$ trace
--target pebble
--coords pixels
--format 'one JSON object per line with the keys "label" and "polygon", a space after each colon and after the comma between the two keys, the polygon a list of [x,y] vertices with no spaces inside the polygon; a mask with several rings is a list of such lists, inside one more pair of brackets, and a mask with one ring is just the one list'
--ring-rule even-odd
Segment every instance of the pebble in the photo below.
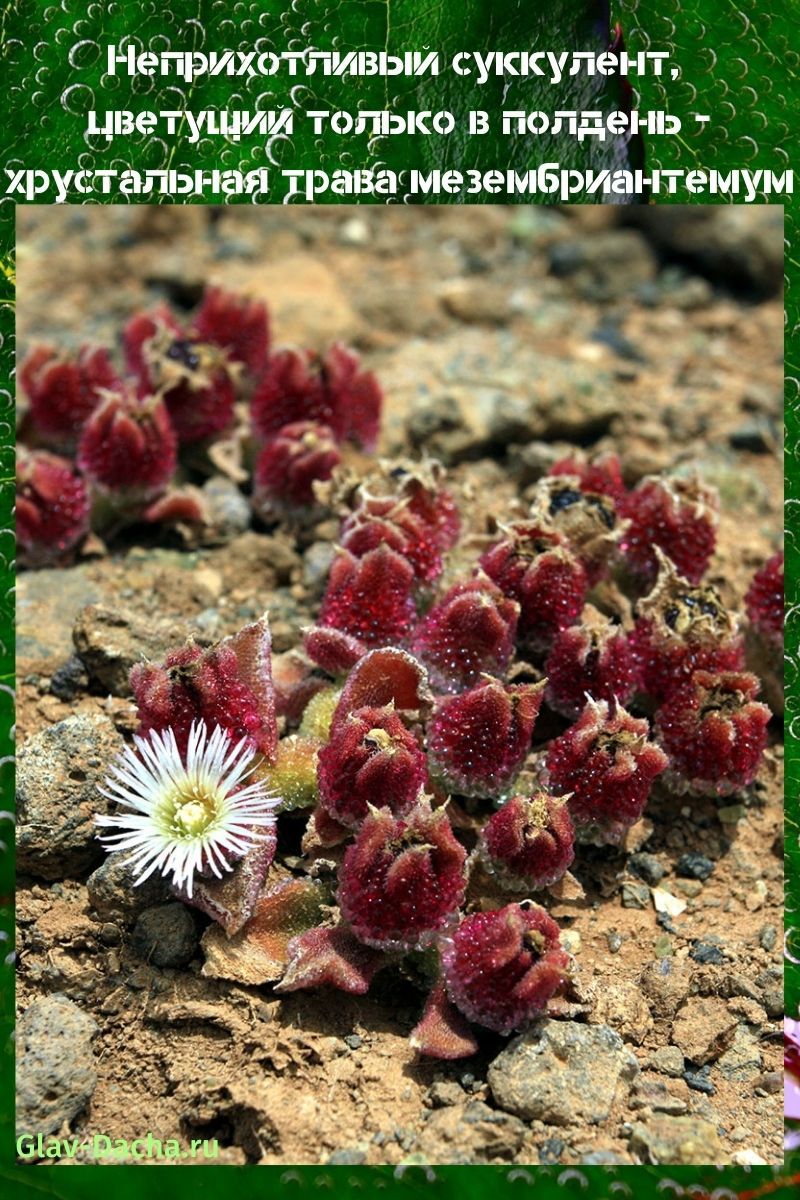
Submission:
{"label": "pebble", "polygon": [[437,1081],[429,1087],[427,1094],[427,1099],[431,1107],[439,1108],[461,1103],[464,1098],[464,1090],[456,1081]]}
{"label": "pebble", "polygon": [[145,909],[137,919],[132,936],[132,944],[134,951],[148,962],[160,967],[185,966],[194,956],[199,940],[199,934],[193,916],[183,904],[175,902]]}
{"label": "pebble", "polygon": [[662,880],[666,873],[666,869],[655,855],[645,852],[640,852],[630,856],[627,861],[628,870],[651,886],[655,886]]}
{"label": "pebble", "polygon": [[351,1049],[355,1050],[360,1048],[363,1044],[363,1039],[357,1034],[346,1035],[344,1039],[347,1046]]}
{"label": "pebble", "polygon": [[89,900],[96,913],[103,917],[112,918],[126,917],[138,913],[143,909],[168,900],[170,895],[167,881],[157,872],[140,884],[135,885],[136,869],[124,863],[125,855],[110,854],[87,879],[86,884]]}
{"label": "pebble", "polygon": [[630,1085],[639,1072],[638,1062],[615,1031],[604,1025],[589,1026],[575,1022],[544,1019],[534,1024],[530,1030],[512,1040],[489,1067],[488,1080],[495,1103],[502,1109],[526,1120],[540,1120],[560,1126],[598,1123],[608,1117],[619,1083]]}
{"label": "pebble", "polygon": [[690,952],[690,957],[695,961],[701,964],[720,964],[725,962],[725,957],[719,946],[710,942],[696,941],[693,946]]}
{"label": "pebble", "polygon": [[623,944],[623,937],[617,930],[611,930],[606,935],[607,945],[610,953],[617,954],[620,950]]}
{"label": "pebble", "polygon": [[576,956],[580,951],[581,947],[581,938],[580,933],[576,930],[563,930],[560,937],[560,941],[563,948],[569,953]]}
{"label": "pebble", "polygon": [[627,908],[646,909],[650,907],[650,892],[647,885],[627,881],[622,884],[621,899],[622,906]]}
{"label": "pebble", "polygon": [[247,499],[232,480],[216,473],[205,482],[201,490],[208,516],[208,524],[218,533],[224,537],[235,536],[249,529],[251,518],[251,508]]}
{"label": "pebble", "polygon": [[543,1165],[556,1163],[560,1161],[561,1156],[566,1148],[566,1143],[561,1139],[556,1137],[552,1137],[544,1141],[538,1149],[539,1163]]}
{"label": "pebble", "polygon": [[776,927],[772,925],[765,925],[759,931],[759,944],[765,951],[770,952],[775,948],[778,936]]}
{"label": "pebble", "polygon": [[697,1165],[723,1161],[724,1154],[715,1125],[695,1116],[674,1116],[664,1115],[654,1117],[646,1123],[635,1123],[631,1134],[630,1148],[644,1163],[663,1164]]}
{"label": "pebble", "polygon": [[683,1077],[688,1087],[696,1091],[702,1092],[709,1095],[714,1095],[716,1090],[714,1085],[709,1078],[711,1067],[707,1065],[698,1069],[688,1068],[683,1072]]}
{"label": "pebble", "polygon": [[678,1047],[670,1045],[660,1047],[652,1053],[649,1064],[654,1070],[674,1078],[680,1078],[684,1071],[684,1057],[682,1052]]}
{"label": "pebble", "polygon": [[745,819],[747,810],[743,804],[736,804],[722,807],[717,810],[717,815],[721,823],[727,825],[734,825]]}
{"label": "pebble", "polygon": [[654,953],[658,959],[665,959],[672,955],[673,951],[672,943],[667,935],[664,934],[657,938],[654,944]]}
{"label": "pebble", "polygon": [[763,1058],[757,1039],[745,1026],[739,1026],[736,1030],[731,1046],[718,1060],[718,1069],[727,1080],[738,1082],[752,1081],[762,1070]]}
{"label": "pebble", "polygon": [[17,1132],[51,1134],[70,1122],[89,1102],[97,1081],[92,1054],[92,1040],[98,1029],[96,1022],[69,999],[57,993],[33,1001],[22,1014],[17,1024],[17,1079],[16,1110]]}
{"label": "pebble", "polygon": [[617,1031],[625,1041],[641,1045],[653,1024],[648,1006],[638,987],[633,982],[618,982],[604,986],[600,992],[591,1017],[592,1022],[607,1025]]}
{"label": "pebble", "polygon": [[88,675],[83,664],[77,655],[71,655],[63,664],[54,671],[50,681],[50,692],[63,701],[72,701],[79,692],[86,690],[88,683]]}
{"label": "pebble", "polygon": [[105,780],[110,765],[123,748],[123,741],[112,722],[103,715],[91,716],[81,713],[70,717],[29,737],[19,752],[17,762],[18,825],[17,830],[17,869],[52,881],[81,875],[99,862],[105,854],[96,836],[95,815],[106,811],[107,804],[98,790]]}
{"label": "pebble", "polygon": [[359,1165],[364,1163],[367,1156],[365,1151],[354,1149],[341,1149],[333,1152],[326,1161],[331,1165]]}
{"label": "pebble", "polygon": [[715,865],[712,860],[698,853],[684,853],[679,859],[676,865],[677,874],[685,878],[691,878],[706,881],[714,871]]}

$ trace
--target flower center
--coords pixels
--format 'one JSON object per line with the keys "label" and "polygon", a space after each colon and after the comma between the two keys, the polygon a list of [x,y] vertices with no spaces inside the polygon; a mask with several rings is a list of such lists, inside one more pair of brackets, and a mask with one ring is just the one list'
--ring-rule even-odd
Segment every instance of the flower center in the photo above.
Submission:
{"label": "flower center", "polygon": [[187,781],[171,798],[171,824],[176,834],[196,837],[206,832],[219,815],[218,797],[214,791],[199,783]]}

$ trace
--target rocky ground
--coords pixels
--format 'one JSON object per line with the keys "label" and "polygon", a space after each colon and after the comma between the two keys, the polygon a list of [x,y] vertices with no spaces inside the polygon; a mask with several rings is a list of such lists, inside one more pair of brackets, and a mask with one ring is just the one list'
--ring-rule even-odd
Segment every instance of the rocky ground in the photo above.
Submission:
{"label": "rocky ground", "polygon": [[[220,1161],[235,1163],[496,1163],[777,1162],[782,1160],[782,750],[777,717],[763,771],[748,793],[716,802],[658,792],[626,850],[581,850],[574,869],[584,891],[548,901],[577,958],[581,1001],[569,1019],[548,1020],[510,1042],[485,1032],[476,1058],[450,1064],[417,1058],[405,1039],[419,1017],[420,994],[397,974],[382,972],[368,997],[302,992],[287,997],[203,975],[203,918],[173,901],[158,881],[132,892],[93,838],[97,783],[136,721],[126,681],[129,667],[193,636],[207,644],[270,609],[276,651],[290,649],[315,615],[338,527],[330,517],[303,532],[252,526],[247,500],[232,480],[219,473],[203,486],[215,520],[213,534],[199,541],[135,534],[109,548],[94,542],[74,567],[23,573],[18,586],[19,868],[19,1119],[27,1129],[220,1140]],[[777,548],[781,522],[782,323],[780,209],[628,211],[517,208],[279,210],[120,208],[20,209],[18,343],[110,341],[129,312],[165,297],[178,306],[194,304],[208,280],[267,299],[276,342],[320,346],[341,337],[360,349],[386,389],[383,454],[430,453],[446,463],[467,523],[456,568],[474,562],[488,534],[519,508],[527,490],[568,447],[617,450],[631,481],[668,468],[695,469],[722,494],[722,530],[709,577],[738,608],[754,569]],[[674,918],[656,910],[653,890],[667,890],[686,907]]]}

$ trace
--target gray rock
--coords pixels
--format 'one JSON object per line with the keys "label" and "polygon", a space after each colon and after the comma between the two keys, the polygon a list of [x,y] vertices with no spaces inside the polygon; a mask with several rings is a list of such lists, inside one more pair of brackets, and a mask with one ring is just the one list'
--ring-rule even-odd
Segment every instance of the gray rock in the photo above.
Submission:
{"label": "gray rock", "polygon": [[303,570],[303,581],[311,593],[316,596],[321,596],[325,588],[331,564],[336,552],[336,548],[331,542],[315,541],[309,546],[304,555]]}
{"label": "gray rock", "polygon": [[629,1146],[642,1162],[654,1164],[714,1164],[723,1160],[724,1152],[718,1137],[716,1126],[695,1116],[653,1116],[647,1123],[634,1124]]}
{"label": "gray rock", "polygon": [[213,475],[203,486],[201,490],[207,511],[209,525],[223,537],[235,536],[249,529],[251,518],[251,509],[247,499],[233,481],[221,475]]}
{"label": "gray rock", "polygon": [[646,206],[632,206],[624,211],[621,218],[626,224],[638,226],[661,252],[691,263],[694,268],[711,279],[763,295],[771,295],[780,292],[783,278],[783,219],[780,207],[760,206],[688,206],[680,205],[662,213]]}
{"label": "gray rock", "polygon": [[662,1074],[675,1078],[682,1077],[684,1070],[684,1055],[678,1047],[671,1045],[660,1047],[652,1053],[649,1065],[655,1070]]}
{"label": "gray rock", "polygon": [[606,1026],[587,1026],[574,1022],[545,1019],[536,1023],[529,1031],[514,1039],[489,1067],[488,1080],[496,1103],[503,1109],[528,1120],[538,1119],[556,1125],[598,1123],[608,1117],[619,1085],[627,1089],[639,1070],[636,1058],[625,1046],[619,1035]]}
{"label": "gray rock", "polygon": [[762,1069],[763,1057],[757,1038],[742,1026],[738,1026],[728,1049],[720,1057],[717,1064],[718,1069],[726,1079],[740,1083],[754,1079]]}
{"label": "gray rock", "polygon": [[621,893],[621,902],[623,907],[630,908],[635,908],[645,910],[650,907],[650,894],[649,889],[646,884],[629,881],[625,881],[622,886]]}
{"label": "gray rock", "polygon": [[17,865],[19,870],[51,880],[75,877],[89,870],[103,858],[104,852],[96,837],[95,814],[106,812],[106,802],[98,790],[106,777],[110,765],[123,747],[123,740],[110,720],[106,716],[77,714],[28,738],[20,750],[17,763],[18,828],[17,837]]}
{"label": "gray rock", "polygon": [[141,616],[121,609],[112,609],[102,605],[89,605],[82,609],[75,622],[73,636],[75,650],[94,684],[115,696],[130,696],[129,674],[133,665],[148,659],[160,660],[168,650],[186,640],[186,630],[176,622]]}
{"label": "gray rock", "polygon": [[97,1079],[93,1064],[91,1041],[98,1029],[96,1022],[69,999],[58,993],[33,1001],[20,1017],[17,1027],[17,1078],[16,1111],[17,1135],[24,1133],[52,1133],[71,1120],[85,1107],[93,1092]]}
{"label": "gray rock", "polygon": [[124,865],[125,855],[113,853],[107,856],[101,864],[89,877],[86,882],[89,899],[94,909],[99,915],[110,919],[135,915],[144,909],[168,900],[170,896],[169,887],[163,877],[156,872],[138,886],[134,885],[135,875],[134,867]]}
{"label": "gray rock", "polygon": [[580,295],[592,301],[602,301],[628,297],[632,289],[655,278],[657,270],[656,258],[645,238],[631,230],[621,229],[598,233],[554,244],[549,250],[550,270],[554,275],[569,279]]}
{"label": "gray rock", "polygon": [[630,872],[651,886],[657,885],[663,878],[666,873],[666,869],[655,855],[647,852],[640,852],[630,856],[627,861],[627,867]]}
{"label": "gray rock", "polygon": [[147,961],[159,967],[185,966],[195,954],[199,941],[199,933],[191,912],[182,903],[174,902],[144,910],[137,919],[132,936],[132,944],[134,951]]}
{"label": "gray rock", "polygon": [[364,1163],[367,1155],[365,1151],[352,1148],[348,1149],[341,1149],[332,1153],[327,1160],[327,1163],[331,1165],[359,1165]]}

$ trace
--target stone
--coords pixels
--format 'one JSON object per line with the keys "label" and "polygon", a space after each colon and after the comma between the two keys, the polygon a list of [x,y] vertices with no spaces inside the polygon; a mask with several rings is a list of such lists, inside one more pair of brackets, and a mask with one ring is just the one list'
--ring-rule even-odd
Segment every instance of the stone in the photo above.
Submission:
{"label": "stone", "polygon": [[602,987],[591,1015],[592,1021],[615,1029],[624,1040],[640,1046],[643,1042],[653,1023],[648,1006],[636,984],[623,982]]}
{"label": "stone", "polygon": [[664,1116],[654,1116],[645,1123],[636,1123],[633,1127],[630,1140],[631,1151],[644,1163],[687,1165],[714,1164],[724,1160],[724,1153],[715,1125],[694,1116]]}
{"label": "stone", "polygon": [[526,1120],[540,1120],[559,1126],[600,1123],[608,1116],[618,1090],[627,1090],[639,1070],[637,1059],[625,1046],[618,1033],[604,1025],[589,1026],[570,1021],[544,1019],[535,1023],[530,1030],[515,1038],[489,1066],[488,1080],[495,1102],[499,1107]]}
{"label": "stone", "polygon": [[688,994],[691,978],[691,969],[686,963],[667,957],[651,963],[645,968],[640,978],[640,986],[650,1005],[653,1015],[657,1017],[672,1017]]}
{"label": "stone", "polygon": [[144,909],[168,900],[171,895],[167,881],[156,871],[139,885],[135,885],[136,870],[133,866],[125,865],[125,854],[111,853],[86,880],[87,893],[92,906],[98,915],[108,918],[132,917]]}
{"label": "stone", "polygon": [[716,1090],[714,1085],[710,1078],[711,1065],[707,1064],[706,1066],[695,1069],[688,1069],[683,1073],[683,1077],[688,1087],[692,1089],[712,1096]]}
{"label": "stone", "polygon": [[681,206],[672,210],[665,218],[646,206],[631,206],[625,209],[621,219],[646,233],[651,243],[666,255],[676,258],[716,282],[721,282],[759,296],[775,295],[780,291],[783,281],[783,224],[781,212],[766,205],[753,208],[755,216],[751,217],[750,206],[727,206],[718,213],[701,206]]}
{"label": "stone", "polygon": [[515,1116],[491,1108],[481,1100],[473,1100],[465,1104],[454,1105],[432,1110],[409,1148],[424,1161],[435,1163],[462,1164],[483,1164],[495,1162],[512,1162],[521,1148],[527,1132],[526,1125]]}
{"label": "stone", "polygon": [[454,1081],[437,1081],[428,1089],[427,1100],[432,1108],[438,1108],[447,1107],[462,1102],[464,1097],[464,1091],[460,1084]]}
{"label": "stone", "polygon": [[23,660],[28,664],[36,663],[51,669],[63,663],[73,652],[71,629],[75,618],[80,609],[100,598],[97,584],[90,578],[88,565],[81,565],[77,567],[45,569],[23,572],[17,580],[17,618],[16,651],[18,661]]}
{"label": "stone", "polygon": [[208,517],[208,523],[216,533],[223,537],[233,537],[248,530],[251,520],[251,508],[247,499],[233,481],[221,475],[214,475],[205,482],[201,490]]}
{"label": "stone", "polygon": [[199,935],[195,921],[189,910],[181,903],[174,902],[145,909],[138,917],[132,935],[132,946],[135,952],[148,962],[160,967],[174,967],[187,965],[197,950]]}
{"label": "stone", "polygon": [[97,1080],[92,1054],[92,1040],[98,1029],[96,1022],[69,999],[57,993],[33,1001],[22,1014],[17,1025],[17,1074],[16,1113],[17,1133],[53,1133],[72,1121],[85,1107],[93,1093]]}
{"label": "stone", "polygon": [[682,1077],[684,1070],[684,1057],[682,1052],[678,1047],[670,1045],[660,1047],[653,1052],[649,1062],[649,1066],[660,1073],[675,1078]]}
{"label": "stone", "polygon": [[719,946],[711,942],[696,941],[693,946],[690,952],[690,957],[695,961],[704,965],[710,964],[717,965],[725,962],[725,957]]}
{"label": "stone", "polygon": [[71,655],[66,661],[53,672],[50,683],[50,692],[63,701],[72,701],[80,691],[86,690],[88,683],[88,675],[83,664],[77,655]]}
{"label": "stone", "polygon": [[602,301],[627,298],[636,287],[654,279],[657,271],[656,258],[645,238],[631,230],[620,229],[603,232],[554,244],[549,251],[550,270],[556,276],[568,279],[582,297],[594,301]]}
{"label": "stone", "polygon": [[770,952],[774,949],[777,943],[777,928],[773,925],[764,925],[759,931],[759,944],[765,951]]}
{"label": "stone", "polygon": [[621,900],[622,906],[628,908],[647,909],[650,905],[650,893],[647,885],[634,882],[627,881],[623,883],[621,893]]}
{"label": "stone", "polygon": [[713,872],[715,865],[712,860],[698,853],[686,853],[680,856],[676,865],[676,871],[679,876],[696,879],[703,881],[707,880]]}
{"label": "stone", "polygon": [[634,1085],[630,1100],[630,1108],[634,1110],[649,1109],[655,1112],[660,1112],[672,1115],[684,1115],[688,1110],[686,1097],[673,1092],[664,1080],[639,1078]]}
{"label": "stone", "polygon": [[175,622],[149,616],[145,618],[122,609],[113,609],[100,604],[87,606],[80,611],[73,627],[73,640],[76,652],[87,671],[91,682],[114,696],[130,696],[129,674],[133,665],[145,660],[160,661],[168,650],[185,642],[187,630]]}
{"label": "stone", "polygon": [[727,1080],[741,1082],[753,1080],[762,1069],[763,1056],[756,1037],[746,1027],[738,1026],[729,1047],[718,1059],[717,1068]]}
{"label": "stone", "polygon": [[104,851],[96,836],[94,814],[106,812],[107,804],[98,789],[105,779],[110,765],[123,748],[123,741],[110,719],[101,715],[76,714],[29,737],[19,751],[17,763],[17,869],[49,880],[76,877],[91,869],[104,857]]}
{"label": "stone", "polygon": [[736,1017],[730,1012],[726,1003],[718,997],[690,997],[677,1014],[672,1026],[672,1041],[679,1047],[690,1062],[698,1066],[714,1061],[731,1046],[737,1029]]}
{"label": "stone", "polygon": [[630,872],[651,886],[655,886],[662,880],[666,873],[666,869],[655,855],[647,852],[639,852],[630,856],[627,861],[627,867]]}

